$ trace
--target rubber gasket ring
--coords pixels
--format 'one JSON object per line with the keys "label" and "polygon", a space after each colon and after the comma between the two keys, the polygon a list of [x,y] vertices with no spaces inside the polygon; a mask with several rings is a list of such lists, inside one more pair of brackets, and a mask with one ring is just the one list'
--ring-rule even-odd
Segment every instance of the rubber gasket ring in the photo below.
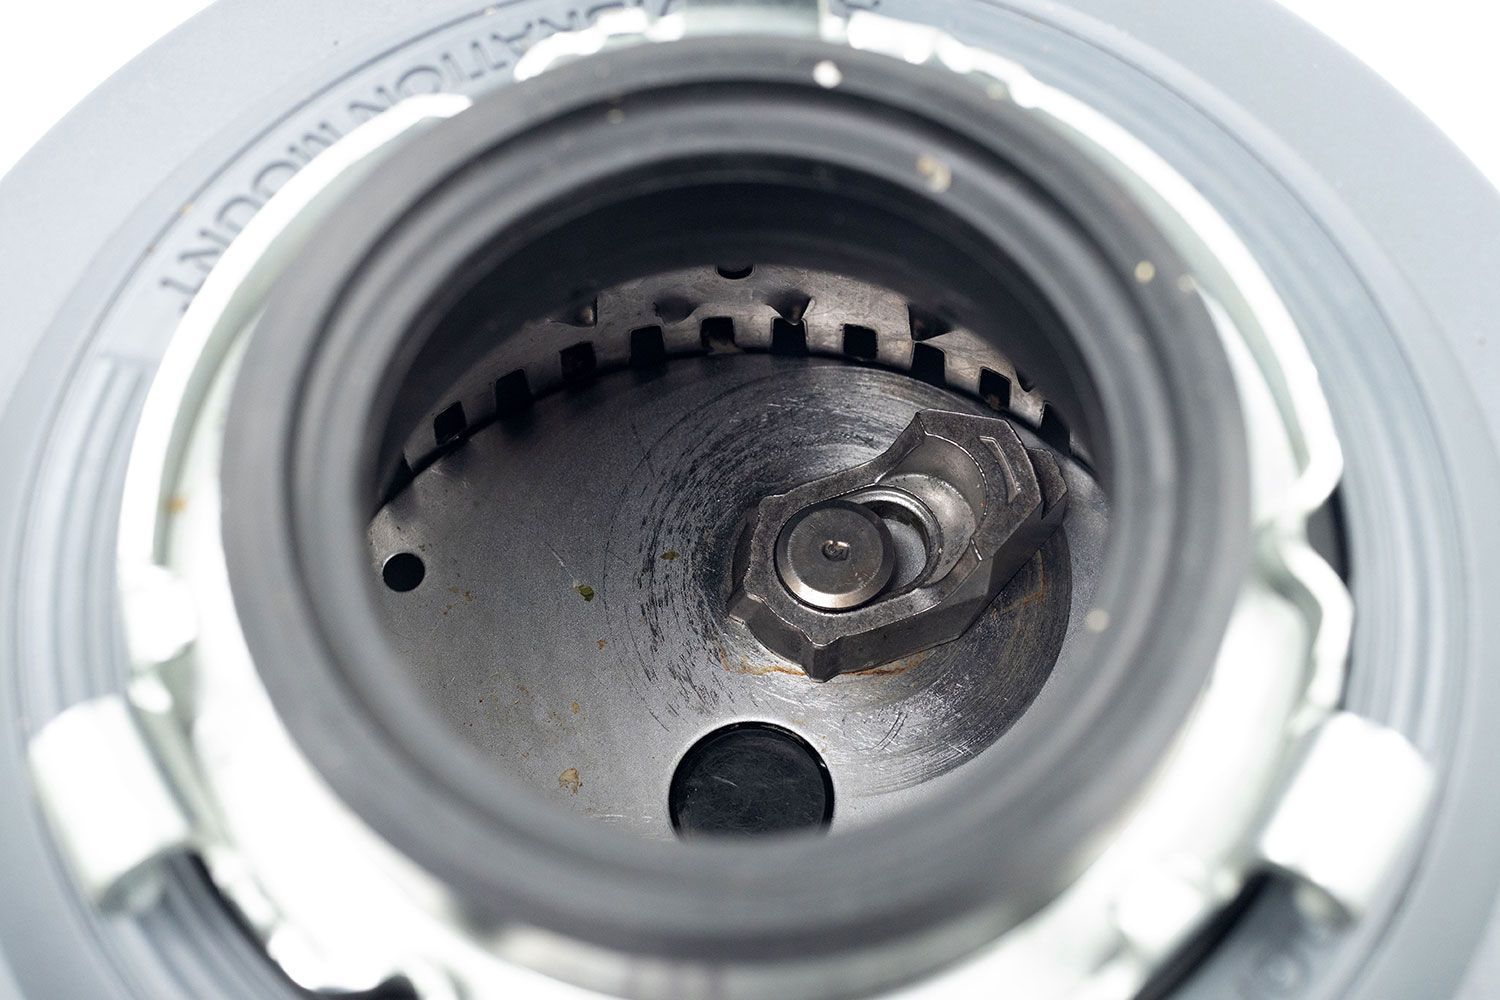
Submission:
{"label": "rubber gasket ring", "polygon": [[[1205,679],[1249,558],[1246,453],[1231,376],[1205,312],[1176,286],[1182,272],[1172,253],[1110,184],[1014,109],[947,75],[817,43],[741,39],[685,42],[605,54],[500,93],[426,135],[351,199],[277,291],[242,367],[226,443],[225,529],[235,593],[258,665],[294,737],[340,794],[385,837],[486,909],[604,945],[717,962],[868,948],[918,928],[1019,914],[1075,874],[1093,840],[1147,778]],[[674,136],[646,140],[627,131],[650,118],[650,101],[691,88],[709,110],[796,106],[823,127],[831,105],[867,116],[866,153],[911,131],[971,158],[980,151],[1027,179],[1029,222],[1088,249],[1052,280],[1079,297],[1058,307],[1080,312],[1112,302],[1091,331],[1128,323],[1131,335],[1088,338],[1087,363],[1110,374],[1092,424],[1119,429],[1110,486],[1123,553],[1099,590],[1118,623],[1098,644],[1099,686],[1088,692],[1057,692],[1012,731],[1034,765],[1027,771],[994,775],[978,760],[966,792],[873,831],[786,841],[770,848],[631,844],[530,801],[429,718],[384,643],[366,590],[347,585],[369,569],[360,543],[374,469],[368,419],[409,319],[423,314],[435,284],[475,249],[451,228],[456,219],[492,233],[504,227],[493,200],[512,178],[543,175],[557,147],[526,143],[532,130],[594,115],[596,123],[623,98],[634,103],[613,135],[620,150],[661,158]],[[835,57],[845,77],[836,95],[812,85],[812,66]],[[981,228],[985,220],[960,205],[983,185],[953,185],[947,206]],[[815,130],[793,128],[805,151],[844,155]],[[1153,260],[1160,280],[1143,285],[1131,277],[1139,260]],[[918,186],[913,156],[884,180]],[[1023,187],[1012,176],[994,189],[1014,203]],[[1129,404],[1143,398],[1168,401],[1159,411]]]}

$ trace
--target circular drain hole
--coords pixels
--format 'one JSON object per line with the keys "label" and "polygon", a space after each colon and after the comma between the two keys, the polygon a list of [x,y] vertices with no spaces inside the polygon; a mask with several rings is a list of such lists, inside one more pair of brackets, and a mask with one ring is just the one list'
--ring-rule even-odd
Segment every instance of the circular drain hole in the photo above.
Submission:
{"label": "circular drain hole", "polygon": [[731,280],[741,280],[750,276],[753,271],[753,265],[746,263],[737,263],[718,265],[715,270],[721,277]]}
{"label": "circular drain hole", "polygon": [[768,723],[748,722],[732,724],[703,737],[687,752],[674,773],[668,798],[672,825],[680,837],[771,834],[822,828],[832,820],[834,798],[832,781],[823,759],[805,740],[790,731]]}
{"label": "circular drain hole", "polygon": [[397,592],[408,592],[419,586],[425,576],[425,565],[422,559],[414,553],[402,552],[391,555],[384,563],[381,571],[382,579],[388,588]]}

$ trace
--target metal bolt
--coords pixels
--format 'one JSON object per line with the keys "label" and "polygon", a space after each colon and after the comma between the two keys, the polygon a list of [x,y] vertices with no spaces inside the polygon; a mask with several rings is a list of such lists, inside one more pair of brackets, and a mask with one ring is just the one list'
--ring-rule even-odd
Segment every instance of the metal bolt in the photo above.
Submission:
{"label": "metal bolt", "polygon": [[[885,663],[959,637],[980,615],[1004,585],[1057,528],[1066,507],[1067,485],[1055,458],[1045,448],[1027,448],[1011,423],[1002,419],[927,409],[919,412],[886,451],[870,461],[762,499],[748,522],[735,563],[736,585],[728,614],[747,625],[767,648],[797,662],[815,680]],[[908,543],[898,552],[891,525],[914,526],[924,552],[913,553]]]}
{"label": "metal bolt", "polygon": [[815,608],[832,611],[853,608],[875,597],[889,583],[895,568],[895,550],[889,530],[879,516],[865,506],[834,499],[805,508],[788,520],[777,541],[776,562],[781,580],[796,597]]}

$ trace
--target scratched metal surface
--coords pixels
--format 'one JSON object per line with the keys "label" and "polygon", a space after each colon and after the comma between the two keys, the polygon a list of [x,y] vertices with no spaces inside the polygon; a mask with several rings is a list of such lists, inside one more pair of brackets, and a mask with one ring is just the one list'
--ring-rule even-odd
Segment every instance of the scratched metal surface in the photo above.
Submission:
{"label": "scratched metal surface", "polygon": [[1015,578],[977,625],[960,640],[905,660],[819,685],[767,650],[725,613],[733,545],[743,514],[761,496],[863,461],[882,451],[919,408],[983,409],[977,401],[890,371],[820,359],[727,354],[674,361],[652,376],[626,370],[539,400],[521,421],[491,424],[421,473],[371,524],[372,568],[396,551],[416,551],[428,565],[423,584],[409,593],[382,592],[389,626],[425,691],[449,721],[496,764],[560,805],[649,837],[671,837],[666,795],[675,762],[703,734],[731,721],[768,720],[801,733],[826,758],[836,787],[835,833],[916,801],[939,780],[962,780],[962,763],[991,748],[1036,696],[1052,669],[1085,669],[1065,657],[1071,607],[1086,606],[1087,566],[1097,566],[1106,525],[1103,495],[1078,465],[1067,463],[1072,498],[1065,528]]}

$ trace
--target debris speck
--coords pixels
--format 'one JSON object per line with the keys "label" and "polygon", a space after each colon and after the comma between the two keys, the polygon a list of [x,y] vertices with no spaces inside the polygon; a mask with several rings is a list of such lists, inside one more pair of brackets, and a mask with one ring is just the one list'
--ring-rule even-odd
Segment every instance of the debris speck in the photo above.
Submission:
{"label": "debris speck", "polygon": [[674,549],[669,549],[661,554],[660,559],[667,561],[673,561],[679,558],[680,554]]}
{"label": "debris speck", "polygon": [[598,649],[601,651],[605,650],[607,644],[606,640],[601,638],[597,640]]}
{"label": "debris speck", "polygon": [[594,600],[596,593],[594,589],[587,584],[575,584],[574,589],[585,602],[590,602]]}
{"label": "debris speck", "polygon": [[952,182],[952,175],[951,170],[946,163],[929,154],[923,154],[918,159],[916,165],[918,172],[924,177],[928,189],[936,193],[946,192],[950,187]]}
{"label": "debris speck", "polygon": [[1135,279],[1142,284],[1147,284],[1154,280],[1157,272],[1154,264],[1150,261],[1146,260],[1142,260],[1135,266],[1134,273]]}
{"label": "debris speck", "polygon": [[559,786],[572,794],[576,795],[580,789],[582,784],[581,777],[577,768],[573,767],[566,770],[559,776]]}
{"label": "debris speck", "polygon": [[571,703],[570,707],[572,714],[577,714],[581,711],[579,703],[575,701]]}
{"label": "debris speck", "polygon": [[843,81],[842,72],[835,63],[830,60],[822,60],[813,67],[813,79],[820,86],[830,89],[838,87]]}
{"label": "debris speck", "polygon": [[612,124],[619,124],[625,120],[625,113],[621,108],[610,108],[606,114],[606,121]]}
{"label": "debris speck", "polygon": [[1107,629],[1110,623],[1110,614],[1102,608],[1094,608],[1087,613],[1084,620],[1085,627],[1091,631],[1097,633],[1102,632]]}

